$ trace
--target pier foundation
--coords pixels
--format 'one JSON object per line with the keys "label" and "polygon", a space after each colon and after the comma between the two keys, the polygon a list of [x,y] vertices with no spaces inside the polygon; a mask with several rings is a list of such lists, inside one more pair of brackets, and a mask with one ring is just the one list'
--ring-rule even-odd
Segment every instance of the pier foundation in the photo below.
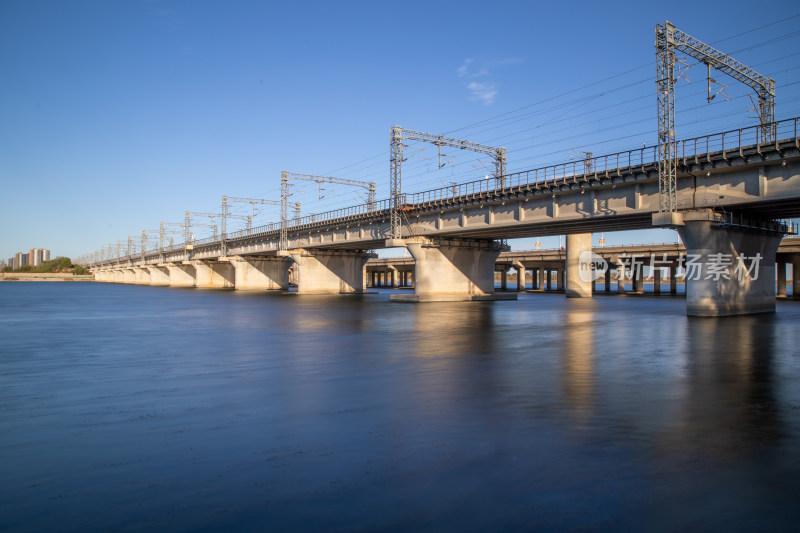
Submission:
{"label": "pier foundation", "polygon": [[326,251],[310,249],[295,249],[287,252],[297,267],[297,294],[356,294],[365,292],[363,276],[364,267],[370,256],[362,251]]}
{"label": "pier foundation", "polygon": [[229,262],[205,261],[192,261],[191,263],[195,269],[195,287],[200,288],[233,288],[235,285],[235,272],[234,268]]}
{"label": "pier foundation", "polygon": [[776,253],[783,234],[720,224],[716,214],[709,210],[699,210],[683,213],[683,226],[678,226],[677,230],[686,248],[687,260],[686,290],[687,296],[687,315],[692,316],[724,316],[771,312],[775,312],[775,267]]}
{"label": "pier foundation", "polygon": [[593,284],[590,271],[581,277],[580,271],[581,265],[580,260],[581,254],[588,251],[590,254],[592,249],[591,244],[592,233],[585,233],[583,234],[568,234],[566,237],[566,296],[570,298],[587,298],[592,296],[592,290]]}
{"label": "pier foundation", "polygon": [[414,280],[415,285],[414,294],[400,294],[391,296],[391,301],[406,302],[463,301],[507,299],[517,299],[517,293],[495,293],[494,288],[495,262],[501,251],[508,248],[494,241],[462,240],[434,240],[421,237],[400,240],[394,239],[387,241],[387,247],[406,246],[415,261]]}
{"label": "pier foundation", "polygon": [[291,262],[287,257],[248,257],[234,256],[221,259],[229,261],[234,271],[234,286],[236,290],[258,291],[275,290],[288,290],[289,284],[289,273]]}
{"label": "pier foundation", "polygon": [[157,266],[163,266],[167,268],[169,275],[169,285],[172,287],[194,287],[195,283],[195,267],[188,263],[182,264],[174,264],[170,263]]}
{"label": "pier foundation", "polygon": [[150,275],[150,285],[155,286],[167,286],[170,284],[169,277],[169,273],[167,268],[162,266],[147,266],[147,270],[149,271]]}

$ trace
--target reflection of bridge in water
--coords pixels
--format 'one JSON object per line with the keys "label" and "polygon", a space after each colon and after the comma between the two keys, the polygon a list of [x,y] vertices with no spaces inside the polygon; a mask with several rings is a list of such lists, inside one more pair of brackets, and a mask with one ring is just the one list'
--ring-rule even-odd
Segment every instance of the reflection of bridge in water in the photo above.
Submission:
{"label": "reflection of bridge in water", "polygon": [[[688,254],[705,257],[699,279],[687,279],[687,305],[689,314],[710,316],[773,311],[776,251],[787,228],[775,219],[800,217],[800,138],[797,131],[800,117],[775,123],[778,141],[759,142],[759,126],[680,141],[677,163],[677,213],[659,213],[658,155],[656,148],[643,148],[594,158],[590,167],[574,162],[507,175],[497,184],[482,180],[403,196],[400,207],[404,221],[401,238],[392,238],[390,204],[386,201],[295,219],[288,228],[276,224],[215,238],[99,261],[91,265],[98,281],[129,282],[171,286],[232,287],[242,290],[288,289],[290,266],[295,270],[298,293],[357,293],[365,291],[364,266],[370,256],[365,252],[379,248],[406,247],[414,260],[414,294],[396,294],[392,299],[410,301],[508,299],[509,293],[494,293],[496,260],[505,249],[502,239],[566,234],[566,251],[552,271],[569,297],[591,297],[592,281],[579,275],[581,255],[591,250],[591,233],[665,226],[677,228]],[[759,276],[714,278],[708,258],[721,255],[732,259],[760,257]]]}

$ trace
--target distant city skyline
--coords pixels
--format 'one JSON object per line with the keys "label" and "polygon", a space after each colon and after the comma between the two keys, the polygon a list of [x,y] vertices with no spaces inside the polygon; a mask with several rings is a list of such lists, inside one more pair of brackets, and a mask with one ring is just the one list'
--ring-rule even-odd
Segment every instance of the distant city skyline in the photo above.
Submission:
{"label": "distant city skyline", "polygon": [[43,262],[51,260],[51,252],[49,249],[39,248],[31,248],[28,253],[18,252],[13,256],[9,258],[7,264],[13,269],[17,269],[23,266],[40,266]]}

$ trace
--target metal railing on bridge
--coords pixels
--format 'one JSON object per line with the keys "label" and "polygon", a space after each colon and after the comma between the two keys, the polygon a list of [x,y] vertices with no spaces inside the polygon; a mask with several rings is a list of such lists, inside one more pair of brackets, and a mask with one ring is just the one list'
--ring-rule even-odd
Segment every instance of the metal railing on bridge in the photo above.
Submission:
{"label": "metal railing on bridge", "polygon": [[[631,169],[636,168],[642,171],[658,169],[658,146],[651,146],[517,172],[505,175],[503,189],[494,188],[494,180],[482,179],[405,195],[409,205],[422,207],[433,204],[442,204],[461,199],[489,198],[502,194],[509,189],[534,187],[545,182],[563,180],[568,183],[576,183],[580,177],[585,179],[618,176]],[[759,154],[766,148],[774,146],[777,151],[788,146],[800,149],[800,138],[798,134],[798,124],[800,117],[774,122],[778,134],[775,141],[758,143],[763,126],[759,125],[678,141],[678,158],[682,164],[699,163],[717,156],[726,160],[730,157],[743,156],[745,151],[752,150]]]}

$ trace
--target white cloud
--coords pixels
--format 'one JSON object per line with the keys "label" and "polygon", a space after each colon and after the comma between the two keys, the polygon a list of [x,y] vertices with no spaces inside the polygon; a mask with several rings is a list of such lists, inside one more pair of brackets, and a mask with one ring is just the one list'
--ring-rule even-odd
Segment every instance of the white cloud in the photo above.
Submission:
{"label": "white cloud", "polygon": [[492,105],[497,94],[497,87],[495,82],[480,82],[472,81],[467,84],[467,87],[471,93],[470,100],[475,101],[480,101],[484,103],[484,105]]}
{"label": "white cloud", "polygon": [[497,83],[491,80],[491,74],[487,66],[481,65],[475,66],[473,58],[467,58],[460,67],[456,70],[458,77],[467,79],[463,83],[470,93],[469,100],[476,101],[482,102],[485,106],[493,104],[498,92],[497,87]]}
{"label": "white cloud", "polygon": [[469,66],[472,62],[473,60],[469,58],[467,58],[461,66],[457,69],[457,73],[459,77],[464,77],[468,75],[469,73]]}

